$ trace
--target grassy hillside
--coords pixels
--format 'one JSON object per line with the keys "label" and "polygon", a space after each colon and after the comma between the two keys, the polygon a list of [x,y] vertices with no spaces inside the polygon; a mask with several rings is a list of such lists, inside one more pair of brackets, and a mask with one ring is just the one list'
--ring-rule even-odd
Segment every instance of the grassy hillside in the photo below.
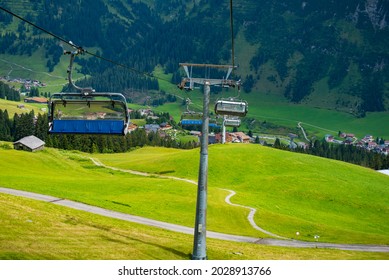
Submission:
{"label": "grassy hillside", "polygon": [[[193,237],[168,231],[90,214],[47,203],[0,194],[0,259],[47,259],[74,260],[88,259],[107,260],[112,259],[143,260],[188,260],[192,251]],[[311,259],[388,259],[388,254],[319,249],[305,249],[285,248],[230,242],[207,239],[207,253],[209,259],[217,260],[272,259]]]}
{"label": "grassy hillside", "polygon": [[[32,105],[24,103],[23,101],[18,102],[3,100],[5,99],[0,99],[0,109],[9,111],[8,112],[8,114],[10,118],[14,118],[13,117],[15,113],[19,114],[31,112],[29,111],[34,110],[35,113],[37,113],[40,111],[40,108],[45,108],[48,106],[44,105],[40,105],[36,104]],[[18,105],[20,104],[24,105],[24,108],[18,108],[17,105]]]}
{"label": "grassy hillside", "polygon": [[354,133],[357,137],[361,138],[368,134],[378,137],[389,138],[389,131],[384,124],[389,122],[389,112],[380,112],[368,113],[365,118],[357,118],[350,114],[333,110],[323,109],[311,107],[303,104],[294,104],[285,102],[279,99],[275,96],[263,94],[264,93],[255,93],[245,94],[241,97],[249,102],[249,112],[247,117],[256,119],[258,123],[265,121],[288,127],[293,131],[296,127],[298,122],[302,122],[304,129],[306,129],[309,137],[316,136],[322,137],[328,133],[337,134],[339,130],[345,132]]}
{"label": "grassy hillside", "polygon": [[[45,87],[39,88],[40,93],[49,92],[53,93],[58,92],[67,84],[67,68],[69,64],[69,56],[61,56],[60,61],[55,67],[53,72],[48,72],[46,65],[46,60],[44,50],[39,49],[30,56],[25,55],[21,56],[0,54],[0,76],[14,78],[38,80],[48,85]],[[75,80],[84,76],[74,71],[73,76],[74,81]],[[22,86],[17,84],[16,83],[15,87]],[[77,69],[77,63],[74,67]]]}
{"label": "grassy hillside", "polygon": [[[237,192],[237,196],[233,197],[232,202],[253,207],[258,210],[255,220],[258,225],[280,235],[295,238],[295,233],[299,230],[301,239],[312,240],[314,235],[320,235],[322,241],[330,241],[350,243],[376,243],[387,244],[389,239],[386,233],[389,226],[387,219],[389,211],[388,188],[389,178],[372,170],[340,162],[299,154],[276,150],[256,145],[216,145],[210,147],[209,158],[209,187],[211,191],[218,188],[232,189]],[[106,155],[98,155],[99,159],[107,165],[136,170],[188,178],[197,180],[199,150],[177,151],[166,149],[147,148],[113,157]],[[210,207],[210,217],[217,211]]]}
{"label": "grassy hillside", "polygon": [[[224,200],[229,193],[223,189],[235,190],[238,194],[232,198],[231,202],[256,208],[255,222],[261,227],[282,236],[296,238],[295,232],[300,232],[299,239],[313,241],[313,235],[320,235],[323,242],[389,244],[388,226],[387,217],[389,212],[388,177],[375,171],[352,165],[320,158],[276,150],[256,145],[216,145],[210,147],[208,230],[251,236],[266,237],[263,233],[254,230],[247,221],[248,209],[228,206]],[[197,186],[185,182],[155,177],[143,177],[94,166],[85,154],[47,149],[38,153],[31,153],[9,150],[0,150],[0,185],[20,189],[66,198],[123,212],[189,226],[193,226]],[[130,153],[120,154],[92,155],[107,165],[126,169],[130,169],[197,180],[199,150],[180,150],[157,148],[143,148]]]}

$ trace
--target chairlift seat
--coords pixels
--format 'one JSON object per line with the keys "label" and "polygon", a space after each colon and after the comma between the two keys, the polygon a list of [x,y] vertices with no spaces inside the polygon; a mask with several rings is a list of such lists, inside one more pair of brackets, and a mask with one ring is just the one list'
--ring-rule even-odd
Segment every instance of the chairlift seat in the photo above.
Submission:
{"label": "chairlift seat", "polygon": [[53,120],[49,131],[50,133],[65,134],[114,134],[125,135],[127,131],[127,127],[124,121],[120,120]]}
{"label": "chairlift seat", "polygon": [[128,132],[129,116],[126,100],[123,95],[116,93],[93,93],[89,95],[85,95],[77,93],[57,93],[52,96],[49,102],[49,133],[68,134],[119,134],[124,135]]}
{"label": "chairlift seat", "polygon": [[203,113],[199,112],[184,112],[183,114],[182,112],[181,118],[182,120],[186,119],[197,120],[201,120],[203,116]]}
{"label": "chairlift seat", "polygon": [[219,115],[227,115],[245,117],[248,111],[248,105],[246,101],[242,101],[224,100],[218,100],[215,105],[215,113]]}
{"label": "chairlift seat", "polygon": [[241,124],[241,120],[238,118],[228,118],[224,120],[224,125],[227,127],[239,127]]}
{"label": "chairlift seat", "polygon": [[[203,121],[200,119],[184,119],[182,120],[181,121],[181,125],[184,126],[198,125],[198,126],[202,125]],[[219,127],[218,124],[213,122],[209,122],[209,127]]]}

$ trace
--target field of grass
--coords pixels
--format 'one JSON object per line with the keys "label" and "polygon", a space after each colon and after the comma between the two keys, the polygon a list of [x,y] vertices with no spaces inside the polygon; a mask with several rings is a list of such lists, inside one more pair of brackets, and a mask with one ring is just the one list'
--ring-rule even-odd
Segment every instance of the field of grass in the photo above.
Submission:
{"label": "field of grass", "polygon": [[[326,242],[373,244],[389,244],[387,216],[389,212],[388,177],[375,171],[344,163],[310,156],[271,149],[257,145],[215,145],[210,147],[209,162],[209,191],[208,226],[209,230],[250,236],[265,237],[263,233],[254,230],[247,221],[248,209],[229,206],[223,201],[228,192],[222,189],[231,189],[238,193],[231,202],[256,208],[255,222],[262,228],[282,236],[312,241],[315,234],[321,236],[321,241]],[[38,153],[30,153],[11,150],[0,150],[0,185],[74,200],[118,211],[188,226],[193,226],[196,194],[196,186],[185,182],[155,177],[143,177],[94,166],[88,157],[93,156],[109,166],[197,180],[199,150],[179,150],[149,147],[122,154],[86,154],[48,149]],[[298,231],[300,236],[294,235]]]}
{"label": "field of grass", "polygon": [[[36,106],[39,104],[28,104],[23,102],[23,101],[18,102],[3,100],[5,99],[0,99],[0,109],[4,111],[5,110],[7,110],[10,118],[14,118],[13,117],[15,113],[19,114],[31,112],[29,111],[34,110],[35,114],[39,113],[37,112],[44,112],[39,109],[42,108],[47,108],[47,105],[42,105]],[[24,108],[18,108],[17,105],[18,105],[20,104],[24,105]]]}
{"label": "field of grass", "polygon": [[387,139],[389,136],[389,130],[383,124],[389,122],[389,112],[381,112],[367,113],[366,118],[356,118],[350,114],[333,110],[315,108],[301,104],[293,104],[282,101],[276,96],[253,92],[249,94],[242,94],[242,99],[248,100],[249,106],[249,110],[247,117],[256,119],[261,122],[265,121],[288,127],[293,131],[296,127],[298,122],[302,122],[302,125],[307,132],[309,137],[314,135],[322,137],[326,134],[336,134],[340,131],[344,132],[353,133],[359,138],[363,138],[365,135],[369,134]]}
{"label": "field of grass", "polygon": [[[63,86],[67,84],[67,68],[69,64],[69,56],[61,56],[60,61],[56,67],[55,67],[53,72],[49,73],[46,66],[46,59],[43,50],[38,50],[30,56],[17,56],[0,54],[0,76],[8,76],[11,78],[21,78],[25,79],[38,80],[47,84],[47,86],[39,88],[39,92],[52,92],[50,93],[60,92]],[[73,78],[75,80],[84,76],[74,71]],[[73,68],[77,69],[77,63]]]}
{"label": "field of grass", "polygon": [[[191,236],[99,216],[43,202],[1,194],[0,195],[0,259],[4,260],[27,259],[80,260],[85,259],[108,260],[112,259],[141,260],[188,260],[192,251],[193,237]],[[332,259],[344,260],[349,259],[357,260],[362,259],[388,259],[388,254],[346,251],[323,249],[305,249],[285,248],[223,241],[207,239],[207,254],[209,259],[218,260],[232,260],[263,259],[267,260]]]}
{"label": "field of grass", "polygon": [[[313,235],[319,235],[322,242],[389,244],[389,236],[386,232],[389,228],[387,217],[389,213],[389,177],[372,170],[341,162],[266,148],[258,145],[230,145],[214,145],[210,147],[209,158],[209,191],[223,188],[237,191],[231,202],[256,208],[255,220],[258,225],[281,236],[296,238],[295,232],[300,232],[299,239],[313,241]],[[118,154],[114,157],[107,155],[96,155],[105,165],[159,174],[164,174],[197,180],[199,150],[181,151],[157,148],[145,148],[126,154]],[[210,207],[209,214],[211,218],[218,210]]]}

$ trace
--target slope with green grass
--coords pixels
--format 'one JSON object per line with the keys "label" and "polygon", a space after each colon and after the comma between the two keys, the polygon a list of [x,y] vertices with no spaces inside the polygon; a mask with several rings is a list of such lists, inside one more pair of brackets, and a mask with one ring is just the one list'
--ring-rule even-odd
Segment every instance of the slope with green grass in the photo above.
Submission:
{"label": "slope with green grass", "polygon": [[[7,110],[8,114],[10,118],[13,118],[14,114],[18,114],[27,113],[31,111],[32,109],[37,114],[40,110],[39,106],[40,108],[47,107],[47,106],[40,105],[36,104],[32,105],[24,103],[23,101],[19,102],[4,100],[5,99],[0,99],[0,109],[4,111]],[[24,105],[24,108],[18,108],[18,104],[19,106],[20,104]]]}
{"label": "slope with green grass", "polygon": [[[247,219],[248,209],[227,205],[223,199],[230,193],[222,189],[233,189],[237,194],[231,199],[233,203],[256,208],[255,221],[260,227],[279,235],[291,238],[312,241],[314,235],[319,235],[322,242],[371,244],[389,244],[387,216],[389,212],[388,177],[371,170],[348,164],[320,158],[271,149],[256,145],[214,145],[210,147],[209,169],[208,230],[258,237],[267,237],[252,228]],[[197,180],[199,150],[180,150],[161,148],[144,148],[123,154],[87,154],[49,149],[36,153],[8,150],[0,147],[0,186],[19,189],[66,198],[113,210],[182,225],[193,226],[197,186],[181,181],[156,176],[166,175]],[[187,246],[182,251],[165,239],[178,237],[186,240],[190,238],[179,234],[167,233],[162,241],[157,237],[152,238],[156,242],[144,242],[138,229],[158,235],[159,230],[134,225],[136,236],[127,237],[129,227],[120,222],[111,222],[103,218],[93,218],[92,222],[85,223],[90,214],[77,214],[72,210],[62,210],[53,205],[42,206],[40,202],[17,202],[23,200],[1,195],[2,209],[0,239],[14,241],[10,243],[1,242],[1,258],[100,258],[103,252],[98,249],[94,255],[88,248],[91,242],[104,239],[103,243],[110,247],[114,243],[127,244],[135,242],[137,246],[146,246],[138,252],[118,250],[118,254],[110,253],[104,258],[153,258],[145,252],[151,248],[162,251],[158,258],[187,258],[190,250]],[[269,258],[387,258],[381,254],[351,253],[347,256],[336,250],[319,252],[304,249],[299,253],[294,249],[285,249],[288,255],[283,257],[279,255],[280,249],[269,249]],[[108,166],[154,173],[152,177],[143,177],[95,166],[88,157],[97,158]],[[235,258],[231,252],[220,254],[230,243],[211,241],[217,247],[214,258]],[[249,245],[230,245],[250,251],[238,258],[260,258]],[[59,233],[57,238],[42,235],[42,227]],[[89,236],[81,245],[79,255],[75,247],[81,235]],[[22,249],[24,244],[35,239],[39,241],[30,249]],[[58,253],[51,253],[43,244],[47,241]],[[27,232],[28,238],[22,239],[18,237],[18,232]],[[48,211],[47,218],[42,218],[42,211]],[[24,207],[12,207],[19,203],[23,203]],[[9,221],[14,217],[17,225]],[[165,242],[166,246],[162,248],[158,245]],[[59,221],[54,222],[55,216],[59,217]]]}
{"label": "slope with green grass", "polygon": [[[256,223],[263,228],[282,236],[296,238],[295,232],[300,232],[299,238],[312,241],[314,235],[320,235],[323,242],[366,243],[389,244],[388,235],[386,234],[389,224],[386,220],[389,213],[389,178],[372,170],[336,161],[271,149],[257,145],[215,145],[210,147],[209,158],[209,189],[226,188],[236,191],[237,195],[232,198],[232,202],[256,208],[258,212],[255,216]],[[99,159],[106,165],[160,174],[165,173],[174,176],[197,180],[199,150],[183,151],[155,148],[145,148],[133,152],[112,157],[108,155],[98,155]],[[210,217],[214,211],[210,206]],[[153,158],[153,164],[148,164]]]}
{"label": "slope with green grass", "polygon": [[[0,194],[0,259],[4,260],[11,259],[44,259],[73,260],[91,259],[102,260],[118,259],[137,260],[188,260],[192,251],[193,237],[191,236],[99,216],[43,202],[8,195]],[[285,248],[207,239],[207,254],[209,259],[217,260],[276,259],[285,260],[310,259],[337,259],[341,260],[350,259],[388,259],[388,253],[378,253],[321,249]]]}
{"label": "slope with green grass", "polygon": [[[388,228],[389,198],[388,177],[375,171],[344,163],[311,156],[281,151],[256,145],[212,145],[209,151],[209,177],[208,230],[264,238],[264,234],[253,229],[247,220],[248,210],[243,208],[230,206],[223,201],[229,193],[223,189],[233,189],[236,193],[231,202],[257,209],[254,219],[257,225],[280,236],[304,240],[313,241],[313,236],[319,235],[322,242],[373,244],[389,244]],[[162,148],[142,148],[126,154],[95,154],[91,155],[47,149],[38,153],[31,153],[9,150],[0,150],[0,186],[31,191],[74,200],[114,210],[164,221],[189,226],[193,226],[196,195],[196,186],[188,183],[170,178],[142,177],[93,165],[89,157],[95,157],[108,166],[197,180],[199,150],[178,150]],[[300,232],[299,237],[294,234]]]}

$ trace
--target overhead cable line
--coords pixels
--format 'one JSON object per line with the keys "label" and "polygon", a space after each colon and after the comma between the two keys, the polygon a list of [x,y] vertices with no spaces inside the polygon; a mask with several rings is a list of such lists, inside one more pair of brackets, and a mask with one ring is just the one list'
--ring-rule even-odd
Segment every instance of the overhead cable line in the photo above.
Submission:
{"label": "overhead cable line", "polygon": [[95,53],[90,52],[82,47],[75,44],[71,41],[66,40],[63,38],[43,28],[24,18],[0,6],[0,9],[19,19],[24,22],[57,39],[69,45],[73,48],[77,49],[78,52],[82,54],[86,53],[99,59],[103,60],[112,64],[118,66],[135,73],[152,78],[153,78],[171,83],[172,83],[170,80],[163,78],[155,76],[153,74],[146,72],[138,70],[129,66],[110,59],[104,57]]}
{"label": "overhead cable line", "polygon": [[233,14],[233,9],[232,0],[230,0],[230,20],[231,38],[231,44],[232,60],[232,64],[234,70],[235,63],[234,46],[234,37]]}

